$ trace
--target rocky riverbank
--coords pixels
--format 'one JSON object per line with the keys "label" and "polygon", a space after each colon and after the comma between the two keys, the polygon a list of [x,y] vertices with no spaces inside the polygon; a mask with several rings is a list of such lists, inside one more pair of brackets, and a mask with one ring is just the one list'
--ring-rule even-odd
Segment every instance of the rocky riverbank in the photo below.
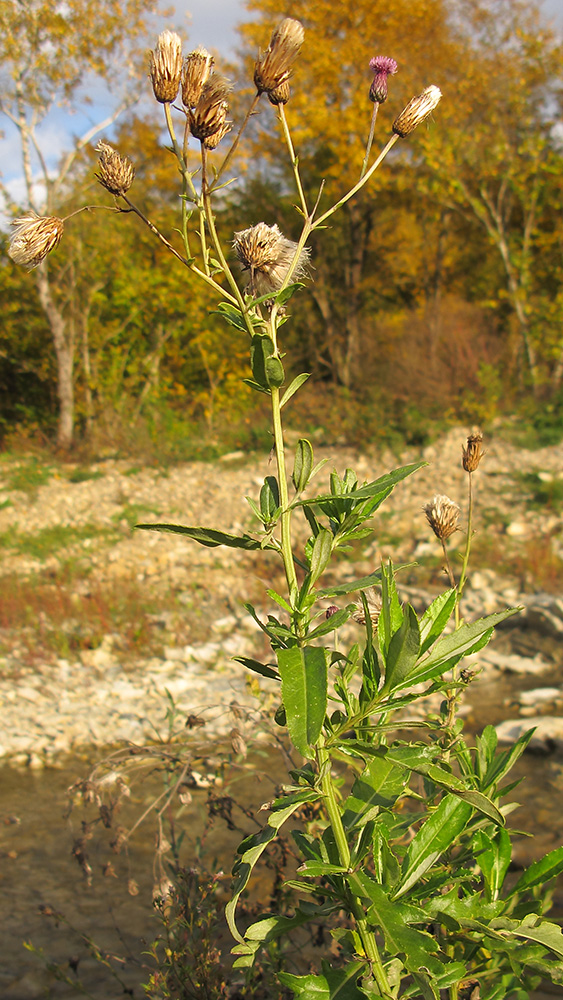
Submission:
{"label": "rocky riverbank", "polygon": [[[244,496],[256,497],[265,476],[273,473],[270,457],[232,455],[215,464],[191,463],[169,469],[137,468],[125,460],[108,460],[86,469],[68,466],[47,470],[41,482],[22,488],[29,458],[0,464],[0,534],[3,550],[0,586],[3,608],[0,618],[0,708],[4,720],[0,737],[0,756],[37,766],[71,749],[153,738],[173,700],[183,712],[205,717],[208,735],[227,735],[233,730],[233,700],[248,715],[236,726],[253,730],[258,703],[247,672],[232,656],[262,656],[266,650],[262,634],[241,606],[246,599],[254,602],[261,615],[273,611],[263,593],[280,579],[275,556],[204,547],[178,536],[132,530],[133,523],[163,521],[212,526],[233,532],[252,531],[255,523]],[[558,665],[556,640],[563,632],[563,603],[555,595],[563,566],[563,445],[526,453],[500,440],[486,441],[487,454],[475,478],[477,498],[475,569],[470,577],[463,613],[469,618],[522,602],[527,608],[517,627],[507,630],[478,659],[487,674],[508,669],[549,676],[551,693],[532,696],[517,709],[529,728],[534,713],[554,719],[546,739],[557,744],[560,737],[561,688],[552,678]],[[436,493],[446,493],[464,508],[466,484],[459,458],[466,431],[460,428],[425,450],[407,449],[402,454],[356,455],[346,450],[317,449],[316,459],[327,458],[328,470],[355,467],[360,480],[372,480],[397,466],[425,459],[429,464],[396,488],[374,520],[374,537],[345,560],[338,561],[331,580],[357,578],[374,570],[382,557],[420,565],[402,574],[405,596],[421,604],[444,583],[439,549],[420,508]],[[315,480],[316,491],[325,490],[325,469]],[[268,681],[259,680],[264,697],[269,695]],[[537,653],[545,636],[550,648]]]}

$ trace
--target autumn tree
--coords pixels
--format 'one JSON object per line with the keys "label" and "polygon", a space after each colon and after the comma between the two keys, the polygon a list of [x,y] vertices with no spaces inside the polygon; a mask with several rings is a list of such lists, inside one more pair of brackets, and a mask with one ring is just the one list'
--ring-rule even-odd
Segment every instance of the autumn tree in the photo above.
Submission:
{"label": "autumn tree", "polygon": [[[139,67],[138,46],[147,28],[147,17],[155,8],[153,0],[122,0],[117,5],[110,0],[71,0],[59,4],[46,0],[5,0],[0,8],[0,44],[2,96],[0,100],[0,111],[17,132],[25,190],[25,201],[22,205],[13,197],[5,179],[2,188],[6,208],[14,215],[30,211],[54,217],[64,204],[72,171],[87,145],[111,125],[122,110],[137,99]],[[74,422],[74,371],[76,343],[76,331],[65,302],[65,293],[60,294],[61,273],[55,257],[35,268],[33,275],[39,298],[52,338],[57,364],[57,393],[59,409],[57,441],[60,448],[67,449],[72,446]],[[67,153],[62,153],[57,167],[53,170],[41,141],[39,126],[46,122],[54,107],[61,104],[67,111],[83,109],[91,103],[88,95],[94,86],[111,89],[113,109],[109,115],[86,128]]]}

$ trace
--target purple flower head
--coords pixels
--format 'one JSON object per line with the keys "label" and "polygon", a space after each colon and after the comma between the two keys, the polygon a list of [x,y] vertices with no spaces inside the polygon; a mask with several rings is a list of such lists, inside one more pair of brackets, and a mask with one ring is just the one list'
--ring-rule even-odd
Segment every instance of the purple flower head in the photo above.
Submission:
{"label": "purple flower head", "polygon": [[369,66],[374,72],[374,79],[371,85],[369,95],[371,101],[375,103],[382,103],[386,100],[388,95],[387,80],[388,75],[396,74],[398,68],[397,63],[393,58],[384,56],[375,56],[370,61]]}

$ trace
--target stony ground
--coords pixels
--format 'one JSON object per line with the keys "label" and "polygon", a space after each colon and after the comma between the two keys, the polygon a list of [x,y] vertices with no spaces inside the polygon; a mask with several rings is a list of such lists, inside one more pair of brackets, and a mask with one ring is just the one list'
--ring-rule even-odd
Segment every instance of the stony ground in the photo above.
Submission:
{"label": "stony ground", "polygon": [[[0,708],[4,722],[0,738],[0,754],[35,764],[80,745],[146,739],[164,718],[170,694],[184,710],[205,711],[213,732],[228,732],[234,727],[230,702],[255,706],[244,669],[232,660],[232,656],[264,654],[261,634],[241,606],[246,599],[255,603],[261,615],[273,610],[264,591],[283,582],[274,556],[203,547],[181,536],[133,530],[134,523],[159,521],[218,527],[234,533],[257,527],[244,496],[256,497],[265,476],[274,473],[271,457],[236,454],[214,464],[190,463],[168,469],[138,468],[126,460],[107,460],[85,468],[68,465],[45,469],[29,456],[0,460],[0,539],[3,551],[0,585]],[[563,578],[563,445],[527,453],[497,438],[486,442],[487,454],[476,476],[475,568],[467,591],[466,614],[486,613],[541,592],[557,592]],[[467,430],[460,428],[424,450],[409,449],[400,454],[354,454],[352,450],[318,448],[315,457],[328,460],[313,485],[324,492],[329,470],[354,467],[361,481],[370,481],[398,466],[422,460],[429,464],[397,487],[374,520],[374,536],[331,570],[341,579],[360,577],[376,568],[382,557],[419,565],[401,575],[410,596],[437,589],[444,582],[440,550],[420,508],[436,493],[446,493],[465,510],[467,483],[459,458]],[[558,602],[549,597],[547,614],[558,620]]]}

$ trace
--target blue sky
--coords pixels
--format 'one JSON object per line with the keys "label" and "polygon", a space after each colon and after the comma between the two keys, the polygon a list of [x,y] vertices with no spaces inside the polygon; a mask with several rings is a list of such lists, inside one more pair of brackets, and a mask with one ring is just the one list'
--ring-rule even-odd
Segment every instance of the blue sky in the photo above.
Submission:
{"label": "blue sky", "polygon": [[[176,0],[176,16],[172,18],[159,16],[155,20],[155,36],[166,27],[175,27],[191,47],[201,44],[227,57],[232,55],[237,45],[236,27],[246,16],[244,0]],[[93,122],[106,115],[112,104],[112,96],[96,90],[96,99],[87,117],[83,112],[71,117],[67,109],[55,108],[39,132],[43,151],[48,164],[55,164],[65,146],[71,146],[73,135],[81,134]],[[19,145],[15,131],[5,119],[0,125],[4,132],[4,137],[0,136],[0,167],[3,179],[7,184],[14,198],[23,203],[25,198],[19,165]],[[563,33],[563,0],[543,0],[542,5],[546,14]]]}

